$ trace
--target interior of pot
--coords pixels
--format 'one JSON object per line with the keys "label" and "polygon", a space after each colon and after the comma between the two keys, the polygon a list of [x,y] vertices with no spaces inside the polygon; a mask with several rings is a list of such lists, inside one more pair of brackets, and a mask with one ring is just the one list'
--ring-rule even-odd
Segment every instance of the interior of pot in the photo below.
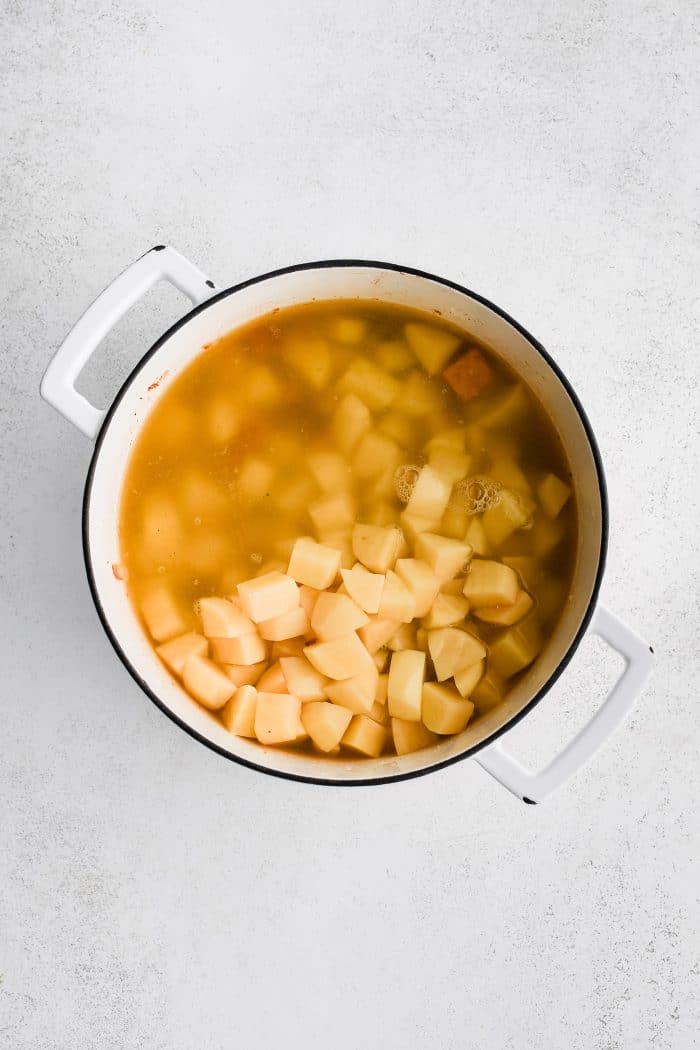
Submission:
{"label": "interior of pot", "polygon": [[[532,342],[504,317],[467,293],[424,275],[365,264],[321,264],[274,274],[224,293],[183,320],[137,366],[115,401],[98,440],[86,494],[85,525],[86,560],[99,612],[122,659],[154,700],[199,738],[225,753],[277,773],[314,780],[348,782],[384,779],[414,774],[449,761],[484,744],[516,718],[546,686],[570,650],[591,604],[601,558],[603,538],[603,508],[598,467],[580,412],[553,368]],[[545,405],[561,437],[569,460],[578,511],[578,545],[571,594],[557,628],[534,664],[515,685],[502,705],[471,723],[460,735],[449,737],[432,748],[407,755],[358,760],[331,759],[271,748],[231,735],[218,720],[194,702],[162,666],[130,605],[124,583],[115,578],[111,566],[120,561],[118,534],[120,494],[131,448],[149,410],[176,376],[207,343],[273,309],[316,300],[337,298],[373,299],[434,311],[481,337],[517,371]]]}

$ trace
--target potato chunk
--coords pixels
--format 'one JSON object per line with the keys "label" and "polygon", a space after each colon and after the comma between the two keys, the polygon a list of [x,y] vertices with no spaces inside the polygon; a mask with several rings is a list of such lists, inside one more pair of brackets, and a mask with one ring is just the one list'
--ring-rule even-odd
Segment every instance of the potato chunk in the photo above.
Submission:
{"label": "potato chunk", "polygon": [[247,666],[243,665],[224,665],[223,669],[228,678],[232,681],[237,688],[247,685],[255,685],[265,670],[266,670],[267,664],[266,660],[261,662]]}
{"label": "potato chunk", "polygon": [[311,624],[312,629],[320,641],[326,641],[352,633],[370,622],[367,614],[348,596],[330,592],[322,592],[316,601],[312,615]]}
{"label": "potato chunk", "polygon": [[333,493],[327,493],[319,497],[308,505],[308,513],[315,527],[318,532],[329,532],[351,526],[354,520],[356,511],[354,501],[351,495],[346,490],[340,490]]}
{"label": "potato chunk", "polygon": [[308,646],[304,649],[304,654],[316,669],[322,674],[335,680],[343,680],[351,677],[370,665],[376,670],[370,655],[358,636],[354,633],[346,636]]}
{"label": "potato chunk", "polygon": [[301,720],[301,701],[297,697],[287,694],[258,691],[254,727],[255,735],[261,743],[269,745],[296,744],[307,738],[307,732]]}
{"label": "potato chunk", "polygon": [[284,656],[279,659],[280,668],[285,681],[288,693],[299,697],[304,702],[322,700],[325,696],[325,688],[329,680],[319,673],[303,655],[297,656]]}
{"label": "potato chunk", "polygon": [[494,548],[500,546],[514,531],[524,528],[531,520],[531,511],[528,507],[529,498],[506,489],[502,489],[499,494],[499,502],[489,507],[483,515],[481,520],[485,535],[489,544]]}
{"label": "potato chunk", "polygon": [[281,663],[278,661],[268,667],[257,682],[257,686],[258,690],[270,693],[285,693],[289,692],[286,680],[281,667]]}
{"label": "potato chunk", "polygon": [[379,676],[376,667],[367,668],[360,673],[342,681],[330,682],[326,685],[326,694],[330,700],[356,714],[368,714],[371,710],[376,698],[377,685]]}
{"label": "potato chunk", "polygon": [[292,366],[314,390],[320,391],[327,385],[333,373],[333,360],[330,347],[327,341],[321,338],[308,338],[296,336],[288,339],[285,348],[285,358]]}
{"label": "potato chunk", "polygon": [[416,632],[416,626],[412,623],[402,623],[389,640],[387,644],[389,649],[393,652],[409,649],[417,649]]}
{"label": "potato chunk", "polygon": [[556,518],[559,514],[571,495],[571,489],[553,473],[549,473],[538,486],[537,493],[540,503],[546,515],[551,519]]}
{"label": "potato chunk", "polygon": [[177,601],[169,589],[164,585],[158,585],[152,587],[144,596],[141,601],[140,609],[147,628],[153,639],[158,642],[163,642],[176,636],[186,633],[189,625]]}
{"label": "potato chunk", "polygon": [[541,644],[541,640],[535,627],[526,630],[525,626],[509,628],[489,645],[490,663],[498,674],[506,678],[511,677],[532,663],[538,654]]}
{"label": "potato chunk", "polygon": [[416,557],[425,561],[442,584],[462,572],[472,553],[471,547],[466,543],[430,532],[424,532],[417,537],[415,545]]}
{"label": "potato chunk", "polygon": [[466,532],[464,535],[465,542],[470,545],[474,553],[480,556],[486,556],[491,552],[481,519],[475,516],[470,519]]}
{"label": "potato chunk", "polygon": [[465,401],[471,400],[480,394],[493,380],[493,372],[480,351],[473,348],[460,357],[443,372],[443,376],[458,396]]}
{"label": "potato chunk", "polygon": [[388,709],[391,716],[417,722],[421,717],[421,700],[425,669],[426,657],[422,651],[406,649],[392,654],[388,682]]}
{"label": "potato chunk", "polygon": [[467,476],[471,461],[471,456],[461,450],[442,446],[436,446],[429,452],[429,465],[452,485]]}
{"label": "potato chunk", "polygon": [[501,605],[510,606],[515,602],[520,589],[517,575],[513,569],[499,562],[481,559],[473,559],[467,574],[463,593],[473,608]]}
{"label": "potato chunk", "polygon": [[385,576],[371,572],[358,562],[349,570],[341,568],[341,576],[347,593],[352,599],[366,614],[377,614],[380,605],[385,581]]}
{"label": "potato chunk", "polygon": [[315,746],[320,750],[326,753],[333,751],[339,744],[352,719],[352,713],[340,706],[327,702],[311,702],[303,705],[300,717],[305,729]]}
{"label": "potato chunk", "polygon": [[251,580],[245,581],[238,585],[238,594],[243,612],[256,624],[284,614],[299,606],[298,586],[292,578],[278,571],[273,571]]}
{"label": "potato chunk", "polygon": [[382,410],[387,408],[398,396],[400,389],[400,383],[391,375],[375,365],[365,358],[356,357],[352,362],[347,370],[339,380],[337,386],[338,392],[341,396],[353,394],[359,398],[372,410]]}
{"label": "potato chunk", "polygon": [[426,616],[422,620],[422,626],[430,630],[454,625],[463,621],[470,610],[468,600],[461,596],[439,593],[436,597]]}
{"label": "potato chunk", "polygon": [[475,705],[476,712],[481,715],[493,709],[501,703],[504,695],[504,682],[491,668],[486,674],[482,676],[471,694],[470,698]]}
{"label": "potato chunk", "polygon": [[275,662],[282,657],[300,656],[309,639],[302,636],[296,636],[291,638],[273,641],[270,647],[269,657],[271,662]]}
{"label": "potato chunk", "polygon": [[236,638],[209,639],[212,658],[222,663],[247,666],[254,665],[264,660],[267,654],[266,644],[255,631]]}
{"label": "potato chunk", "polygon": [[332,426],[332,431],[335,442],[346,457],[351,455],[362,437],[371,429],[371,414],[367,405],[354,394],[347,394],[339,403],[334,414]]}
{"label": "potato chunk", "polygon": [[305,610],[299,606],[285,613],[260,622],[258,629],[261,638],[270,641],[280,641],[297,637],[306,634],[311,627]]}
{"label": "potato chunk", "polygon": [[177,675],[181,675],[187,657],[192,654],[206,656],[208,652],[208,640],[198,633],[190,632],[172,639],[156,647],[156,651],[171,672]]}
{"label": "potato chunk", "polygon": [[402,580],[415,599],[415,616],[419,618],[427,614],[439,590],[440,582],[426,562],[419,559],[398,559],[396,563],[396,573]]}
{"label": "potato chunk", "polygon": [[385,574],[394,567],[397,558],[402,544],[403,536],[399,528],[362,524],[356,524],[352,531],[352,546],[356,559],[372,572]]}
{"label": "potato chunk", "polygon": [[309,469],[321,490],[325,492],[332,492],[346,487],[353,481],[350,467],[346,460],[336,451],[320,449],[309,453],[307,459]]}
{"label": "potato chunk", "polygon": [[435,531],[440,525],[440,519],[428,517],[424,517],[403,511],[399,517],[403,533],[412,546],[415,546],[418,536],[425,532]]}
{"label": "potato chunk", "polygon": [[207,658],[196,654],[191,654],[185,661],[182,672],[183,683],[190,694],[204,706],[213,710],[223,707],[235,691],[235,686],[217,665]]}
{"label": "potato chunk", "polygon": [[388,470],[391,476],[401,460],[400,447],[390,438],[379,431],[369,430],[360,440],[356,449],[352,463],[354,473],[357,478],[363,481],[377,478]]}
{"label": "potato chunk", "polygon": [[461,339],[459,335],[426,323],[416,322],[409,322],[404,327],[404,332],[408,345],[429,375],[434,375],[442,370],[450,358],[460,345]]}
{"label": "potato chunk", "polygon": [[240,608],[225,598],[213,597],[206,597],[199,599],[198,608],[203,627],[203,632],[207,637],[226,638],[234,638],[254,631],[255,627],[251,619],[244,614]]}
{"label": "potato chunk", "polygon": [[410,623],[415,616],[416,600],[413,594],[399,576],[394,571],[389,570],[386,575],[378,612],[379,618],[396,621],[403,623]]}
{"label": "potato chunk", "polygon": [[438,742],[438,736],[432,732],[421,722],[391,718],[391,730],[395,748],[398,755],[402,755],[414,752],[433,745]]}
{"label": "potato chunk", "polygon": [[421,468],[417,479],[413,487],[406,509],[408,514],[421,518],[440,520],[445,511],[449,501],[452,489],[452,484],[429,465],[425,465]]}
{"label": "potato chunk", "polygon": [[454,687],[431,682],[423,685],[422,714],[422,720],[426,727],[435,734],[447,735],[461,732],[467,725],[474,711],[474,704],[469,700],[464,699]]}
{"label": "potato chunk", "polygon": [[428,648],[438,682],[446,680],[463,668],[481,660],[486,656],[486,649],[483,643],[473,635],[454,627],[448,627],[429,631]]}
{"label": "potato chunk", "polygon": [[349,344],[357,344],[362,340],[366,333],[367,327],[367,323],[363,318],[357,317],[339,317],[332,320],[329,330],[331,337],[339,342]]}
{"label": "potato chunk", "polygon": [[397,620],[380,618],[379,615],[370,617],[370,622],[358,631],[359,636],[370,654],[375,654],[385,646],[399,627]]}
{"label": "potato chunk", "polygon": [[485,622],[502,626],[511,626],[524,618],[533,608],[533,601],[530,595],[525,591],[521,590],[512,606],[495,606],[491,607],[485,606],[475,610],[474,615],[479,619]]}
{"label": "potato chunk", "polygon": [[379,757],[383,750],[388,736],[386,728],[362,713],[354,716],[341,741],[342,745],[367,757]]}
{"label": "potato chunk", "polygon": [[469,697],[478,684],[484,672],[485,661],[481,660],[459,670],[454,673],[454,682],[457,689],[461,696],[465,698]]}
{"label": "potato chunk", "polygon": [[249,738],[255,738],[255,731],[254,726],[257,701],[257,689],[252,685],[244,685],[237,689],[234,695],[227,703],[222,712],[222,721],[225,727],[232,733],[239,736]]}

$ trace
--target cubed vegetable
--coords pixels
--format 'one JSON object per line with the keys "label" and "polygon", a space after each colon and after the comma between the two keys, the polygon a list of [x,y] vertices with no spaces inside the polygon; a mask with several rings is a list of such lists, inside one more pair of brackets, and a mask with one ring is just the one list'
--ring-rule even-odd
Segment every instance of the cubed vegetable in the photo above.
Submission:
{"label": "cubed vegetable", "polygon": [[398,559],[396,563],[396,573],[402,580],[415,599],[415,616],[419,618],[427,614],[439,590],[440,582],[426,562],[419,559]]}
{"label": "cubed vegetable", "polygon": [[429,631],[428,639],[428,648],[438,682],[442,682],[451,677],[458,671],[483,659],[486,655],[486,648],[482,642],[472,634],[454,627],[446,627]]}
{"label": "cubed vegetable", "polygon": [[409,624],[415,616],[416,602],[415,597],[400,577],[394,571],[389,570],[386,575],[381,597],[378,613],[380,618]]}
{"label": "cubed vegetable", "polygon": [[297,697],[286,694],[258,691],[254,727],[256,737],[262,744],[269,745],[296,744],[307,738],[307,732],[301,720],[301,701]]}
{"label": "cubed vegetable", "polygon": [[399,446],[389,437],[377,430],[370,430],[360,439],[353,457],[352,466],[355,477],[361,481],[366,481],[377,477],[386,471],[393,472],[399,464],[401,459],[401,452]]}
{"label": "cubed vegetable", "polygon": [[259,457],[253,456],[246,459],[238,471],[236,482],[236,496],[242,503],[253,504],[258,502],[269,495],[276,472],[271,463]]}
{"label": "cubed vegetable", "polygon": [[226,638],[238,637],[256,630],[252,620],[243,613],[240,608],[225,598],[213,597],[204,597],[199,600],[198,605],[199,614],[202,621],[203,632],[207,637]]}
{"label": "cubed vegetable", "polygon": [[363,436],[371,429],[371,414],[367,405],[354,394],[347,394],[339,403],[333,416],[332,431],[334,440],[344,455],[350,456]]}
{"label": "cubed vegetable", "polygon": [[247,685],[251,685],[256,684],[267,667],[267,661],[262,661],[258,663],[246,666],[244,665],[223,665],[224,672],[237,688]]}
{"label": "cubed vegetable", "polygon": [[330,592],[322,592],[315,604],[311,620],[311,626],[320,641],[326,641],[352,633],[370,622],[367,614],[348,596]]}
{"label": "cubed vegetable", "polygon": [[292,578],[281,572],[276,571],[238,584],[238,595],[243,611],[255,624],[284,614],[299,606],[298,586]]}
{"label": "cubed vegetable", "polygon": [[436,446],[429,453],[429,465],[452,485],[467,476],[472,457],[461,450],[444,446]]}
{"label": "cubed vegetable", "polygon": [[403,540],[403,536],[399,528],[362,524],[356,524],[352,531],[352,547],[356,558],[368,569],[375,573],[385,574],[389,569],[393,569]]}
{"label": "cubed vegetable", "polygon": [[405,414],[418,418],[428,416],[441,410],[442,406],[442,399],[440,391],[432,384],[428,376],[420,370],[413,370],[403,381],[397,403]]}
{"label": "cubed vegetable", "polygon": [[358,562],[350,569],[341,569],[341,576],[348,594],[353,600],[365,613],[376,614],[379,608],[385,581],[384,575],[371,572]]}
{"label": "cubed vegetable", "polygon": [[461,696],[468,699],[477,686],[484,672],[485,660],[482,659],[472,664],[466,666],[454,673],[454,682],[457,689]]}
{"label": "cubed vegetable", "polygon": [[501,633],[495,640],[490,643],[489,652],[490,662],[496,672],[505,678],[511,677],[522,670],[534,661],[541,647],[541,641],[535,625],[527,631],[524,626],[513,627]]}
{"label": "cubed vegetable", "polygon": [[495,606],[491,607],[485,606],[474,610],[474,614],[477,618],[485,622],[501,626],[511,626],[526,617],[533,607],[533,600],[526,591],[520,590],[514,603],[510,606]]}
{"label": "cubed vegetable", "polygon": [[424,532],[435,531],[440,525],[440,518],[424,517],[410,513],[404,510],[400,515],[401,528],[408,542],[414,547],[418,537]]}
{"label": "cubed vegetable", "polygon": [[472,691],[470,698],[475,705],[475,710],[479,715],[484,714],[498,706],[503,700],[505,689],[503,681],[491,668],[479,681]]}
{"label": "cubed vegetable", "polygon": [[537,487],[537,494],[541,505],[546,515],[551,519],[557,518],[559,514],[571,495],[571,489],[553,473],[548,473]]}
{"label": "cubed vegetable", "polygon": [[190,631],[156,647],[156,651],[168,668],[176,675],[181,675],[186,660],[189,655],[196,654],[202,656],[208,656],[208,642],[206,638],[199,634]]}
{"label": "cubed vegetable", "polygon": [[280,661],[270,665],[257,682],[257,686],[258,690],[270,693],[285,693],[289,692],[286,680],[281,667]]}
{"label": "cubed vegetable", "polygon": [[531,522],[531,514],[525,501],[526,497],[506,489],[500,489],[498,502],[487,509],[481,519],[487,541],[492,548],[497,548],[515,531],[524,527]]}
{"label": "cubed vegetable", "polygon": [[394,373],[401,373],[413,363],[413,357],[407,345],[400,340],[392,340],[379,343],[375,352],[375,357],[378,365],[387,371]]}
{"label": "cubed vegetable", "polygon": [[470,546],[466,543],[431,532],[424,532],[417,537],[415,545],[416,557],[427,563],[442,585],[458,574],[464,572],[465,566],[471,557],[472,551]]}
{"label": "cubed vegetable", "polygon": [[188,631],[189,624],[178,602],[170,590],[164,585],[155,585],[146,592],[141,601],[141,612],[147,628],[153,639],[158,642],[163,642]]}
{"label": "cubed vegetable", "polygon": [[326,694],[330,700],[355,714],[364,713],[369,713],[375,701],[378,677],[377,669],[373,666],[349,678],[339,681],[328,682],[326,686]]}
{"label": "cubed vegetable", "polygon": [[352,481],[352,474],[351,469],[345,458],[336,451],[321,449],[308,453],[307,460],[310,471],[319,487],[324,492],[333,492],[349,486]]}
{"label": "cubed vegetable", "polygon": [[398,755],[403,755],[417,751],[433,745],[438,742],[438,736],[430,731],[422,722],[391,718],[391,729],[394,745]]}
{"label": "cubed vegetable", "polygon": [[352,713],[344,708],[330,702],[311,702],[303,705],[301,712],[301,720],[305,729],[315,746],[323,752],[327,753],[332,751],[338,746],[352,719]]}
{"label": "cubed vegetable", "polygon": [[358,632],[360,638],[370,654],[375,654],[381,649],[386,646],[389,640],[395,633],[399,626],[398,621],[391,619],[385,619],[375,615],[370,617],[370,622],[361,628]]}
{"label": "cubed vegetable", "polygon": [[481,518],[474,516],[470,518],[464,538],[465,542],[469,544],[476,555],[483,556],[487,556],[491,551],[484,529]]}
{"label": "cubed vegetable", "polygon": [[261,638],[270,641],[279,641],[304,635],[310,630],[310,622],[303,607],[299,606],[285,613],[260,622],[258,629]]}
{"label": "cubed vegetable", "polygon": [[292,366],[314,390],[319,391],[328,385],[333,373],[333,362],[331,350],[327,340],[320,338],[307,338],[300,336],[294,336],[287,339],[285,350],[285,358]]}
{"label": "cubed vegetable", "polygon": [[464,699],[454,687],[431,682],[426,682],[423,687],[422,710],[422,720],[426,727],[434,733],[442,735],[452,734],[461,732],[467,725],[474,711],[474,704],[469,700]]}
{"label": "cubed vegetable", "polygon": [[264,660],[267,654],[266,644],[256,631],[236,638],[227,638],[219,639],[213,638],[209,639],[211,654],[213,659],[222,663],[247,666],[251,666]]}
{"label": "cubed vegetable", "polygon": [[353,633],[341,638],[337,638],[330,641],[317,643],[306,647],[303,653],[320,673],[335,680],[341,680],[349,678],[361,671],[369,665],[375,670],[374,665],[370,655],[357,634]]}
{"label": "cubed vegetable", "polygon": [[419,322],[409,322],[404,327],[404,332],[408,345],[429,375],[433,375],[441,371],[460,345],[461,339],[459,335],[431,325]]}
{"label": "cubed vegetable", "polygon": [[222,721],[225,727],[232,733],[238,736],[249,738],[255,738],[255,730],[254,726],[257,703],[257,689],[252,685],[242,685],[224,707],[222,713]]}
{"label": "cubed vegetable", "polygon": [[452,484],[427,464],[421,468],[417,479],[413,487],[406,509],[408,514],[423,518],[438,520],[442,517],[448,504],[452,489]]}
{"label": "cubed vegetable", "polygon": [[189,693],[204,706],[213,710],[222,708],[234,693],[236,688],[234,684],[215,663],[203,656],[193,653],[187,657],[183,666],[182,675],[183,684]]}
{"label": "cubed vegetable", "polygon": [[354,716],[342,739],[343,746],[363,755],[376,758],[380,756],[385,746],[388,734],[386,728],[363,714]]}
{"label": "cubed vegetable", "polygon": [[388,682],[388,709],[391,716],[408,720],[417,721],[421,719],[421,700],[426,658],[422,651],[408,649],[393,653],[391,660]]}
{"label": "cubed vegetable", "polygon": [[280,668],[286,684],[286,691],[300,698],[303,703],[323,699],[326,695],[325,688],[329,681],[313,667],[304,655],[280,657],[279,662]]}
{"label": "cubed vegetable", "polygon": [[464,597],[442,593],[438,593],[431,607],[422,620],[422,625],[427,629],[433,629],[451,626],[463,622],[469,611],[469,603]]}
{"label": "cubed vegetable", "polygon": [[342,396],[352,394],[360,398],[372,410],[382,410],[388,408],[397,397],[401,388],[399,382],[391,375],[364,358],[356,357],[352,362],[348,369],[339,380],[337,386],[338,393]]}
{"label": "cubed vegetable", "polygon": [[354,520],[356,511],[354,500],[348,491],[339,491],[334,493],[326,493],[311,502],[308,507],[308,513],[315,527],[318,532],[328,532],[351,526]]}
{"label": "cubed vegetable", "polygon": [[479,608],[484,606],[511,605],[515,602],[520,589],[517,574],[510,567],[498,562],[482,559],[473,559],[466,577],[463,593],[473,608]]}
{"label": "cubed vegetable", "polygon": [[414,624],[402,623],[388,641],[387,646],[391,652],[395,652],[407,649],[416,649],[416,628]]}

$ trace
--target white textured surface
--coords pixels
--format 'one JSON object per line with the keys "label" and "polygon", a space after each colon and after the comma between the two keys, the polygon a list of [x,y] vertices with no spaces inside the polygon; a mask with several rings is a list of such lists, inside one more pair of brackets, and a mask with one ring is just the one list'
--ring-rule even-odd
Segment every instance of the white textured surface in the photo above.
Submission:
{"label": "white textured surface", "polygon": [[[223,1047],[458,1049],[684,1050],[696,1045],[698,1010],[697,804],[698,792],[698,295],[700,220],[697,191],[699,22],[694,4],[523,2],[198,3],[0,0],[3,168],[0,189],[3,290],[0,476],[2,705],[0,875],[0,1047],[10,1050],[218,1050]],[[133,257],[162,240],[172,242],[222,284],[301,259],[352,255],[401,261],[459,279],[509,309],[551,349],[579,390],[601,442],[610,484],[612,532],[604,599],[655,644],[659,667],[632,720],[590,767],[544,807],[524,807],[471,764],[398,786],[337,792],[264,779],[224,762],[184,736],[141,696],[114,657],[89,601],[80,550],[80,499],[90,446],[37,399],[38,380],[50,354],[90,298]],[[545,757],[591,709],[615,671],[615,661],[590,642],[563,681],[516,734],[524,753]],[[82,387],[109,399],[129,363],[185,302],[161,291],[123,323],[84,378]]]}

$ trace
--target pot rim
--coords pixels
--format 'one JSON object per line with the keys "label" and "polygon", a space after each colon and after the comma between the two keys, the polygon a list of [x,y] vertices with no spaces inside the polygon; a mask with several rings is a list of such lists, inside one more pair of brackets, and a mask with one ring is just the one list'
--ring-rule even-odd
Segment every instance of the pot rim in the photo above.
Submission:
{"label": "pot rim", "polygon": [[[302,263],[276,269],[238,283],[216,293],[183,315],[158,338],[133,367],[108,408],[96,439],[85,482],[82,511],[82,541],[84,562],[92,599],[105,632],[119,659],[135,682],[162,713],[194,739],[216,753],[242,766],[271,776],[302,783],[342,787],[369,786],[408,780],[429,774],[475,756],[519,723],[544,697],[566,669],[586,633],[596,607],[606,563],[609,532],[609,509],[607,487],[601,455],[591,424],[573,387],[561,369],[540,342],[508,313],[485,297],[456,282],[413,267],[375,260],[336,259]],[[589,601],[578,629],[566,651],[548,679],[524,707],[486,739],[456,755],[408,772],[347,780],[294,773],[274,769],[231,753],[205,737],[170,710],[153,690],[131,662],[114,631],[104,610],[92,566],[89,532],[89,512],[94,476],[102,445],[110,423],[127,389],[148,360],[187,322],[213,304],[248,287],[285,274],[307,270],[352,267],[380,269],[409,274],[453,289],[482,304],[515,328],[543,358],[563,386],[577,412],[587,437],[595,465],[601,505],[601,537],[598,563]]]}

